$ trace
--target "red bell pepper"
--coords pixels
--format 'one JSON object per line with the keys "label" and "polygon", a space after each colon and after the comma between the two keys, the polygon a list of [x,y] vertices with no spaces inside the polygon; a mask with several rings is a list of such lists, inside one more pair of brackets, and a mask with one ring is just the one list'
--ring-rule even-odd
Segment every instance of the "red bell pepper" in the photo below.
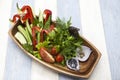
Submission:
{"label": "red bell pepper", "polygon": [[32,40],[33,50],[36,50],[37,41],[36,36],[36,31],[40,32],[40,27],[35,26],[33,27],[32,28]]}
{"label": "red bell pepper", "polygon": [[23,19],[23,22],[27,20],[27,18],[30,22],[31,23],[32,23],[34,18],[31,7],[27,5],[26,5],[22,7],[21,10],[22,12],[26,11],[28,12],[24,15],[26,16],[23,16],[22,21]]}
{"label": "red bell pepper", "polygon": [[34,18],[31,7],[27,5],[24,6],[20,9],[17,4],[18,9],[22,11],[24,15],[25,10],[26,11],[25,15],[20,16],[22,15],[20,14],[18,14],[14,15],[12,20],[11,21],[15,23],[17,21],[17,17],[19,20],[20,18],[23,23],[28,19],[29,22],[32,23],[34,19]]}
{"label": "red bell pepper", "polygon": [[44,40],[44,34],[45,32],[48,36],[49,32],[48,31],[43,29],[40,34],[40,42],[43,42]]}
{"label": "red bell pepper", "polygon": [[51,19],[52,17],[52,12],[50,10],[46,9],[44,11],[44,25],[50,16]]}
{"label": "red bell pepper", "polygon": [[42,31],[41,28],[36,26],[33,26],[32,29],[32,41],[33,49],[36,50],[36,47],[35,46],[37,45],[36,32],[36,31],[40,32],[40,42],[43,42],[44,40],[44,34],[45,32],[48,36],[48,31],[43,29]]}
{"label": "red bell pepper", "polygon": [[13,16],[13,19],[9,21],[16,23],[18,17],[18,19],[20,19],[20,15],[16,14]]}

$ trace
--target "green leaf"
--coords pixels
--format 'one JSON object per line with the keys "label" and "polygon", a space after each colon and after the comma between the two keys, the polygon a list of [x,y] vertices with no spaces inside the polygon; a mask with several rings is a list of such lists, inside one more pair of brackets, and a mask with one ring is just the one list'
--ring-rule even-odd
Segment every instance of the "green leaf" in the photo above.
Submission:
{"label": "green leaf", "polygon": [[51,38],[49,39],[54,39],[55,37],[55,31],[53,30],[47,35]]}
{"label": "green leaf", "polygon": [[49,41],[45,41],[43,42],[39,42],[36,46],[36,47],[38,50],[42,47],[48,47],[48,46],[50,42]]}
{"label": "green leaf", "polygon": [[71,23],[71,16],[70,18],[67,22],[66,26],[69,27],[70,27]]}
{"label": "green leaf", "polygon": [[39,59],[41,59],[41,57],[39,53],[39,51],[33,51],[33,46],[28,44],[24,44],[21,46],[25,47],[23,48],[32,54],[32,55]]}
{"label": "green leaf", "polygon": [[33,46],[28,44],[23,44],[23,46],[22,44],[23,48],[32,54],[33,52]]}

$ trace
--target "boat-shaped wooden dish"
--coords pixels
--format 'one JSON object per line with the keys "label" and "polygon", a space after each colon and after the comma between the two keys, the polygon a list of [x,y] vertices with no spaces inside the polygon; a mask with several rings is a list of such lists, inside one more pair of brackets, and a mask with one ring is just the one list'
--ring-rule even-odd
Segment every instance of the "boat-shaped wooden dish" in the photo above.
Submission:
{"label": "boat-shaped wooden dish", "polygon": [[89,47],[90,49],[91,47],[92,52],[88,60],[84,62],[80,62],[81,67],[79,71],[75,71],[71,70],[66,67],[60,66],[62,65],[55,64],[51,64],[44,61],[40,60],[34,56],[30,53],[26,51],[14,36],[18,30],[17,31],[17,26],[22,23],[19,21],[9,30],[9,34],[10,36],[13,40],[21,49],[22,51],[23,49],[24,53],[31,57],[33,59],[37,61],[41,64],[43,64],[43,65],[48,67],[49,68],[54,70],[60,73],[66,74],[71,76],[83,78],[89,78],[89,77],[92,73],[99,60],[101,56],[101,54],[98,49],[87,40],[83,37],[81,36],[80,36],[83,40],[83,44]]}

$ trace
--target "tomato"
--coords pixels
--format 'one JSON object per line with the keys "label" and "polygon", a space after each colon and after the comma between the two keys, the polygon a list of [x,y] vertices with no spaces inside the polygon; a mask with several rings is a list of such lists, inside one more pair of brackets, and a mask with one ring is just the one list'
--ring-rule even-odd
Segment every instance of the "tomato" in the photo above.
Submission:
{"label": "tomato", "polygon": [[53,55],[57,55],[58,53],[57,49],[54,47],[51,49],[51,54]]}
{"label": "tomato", "polygon": [[49,53],[48,52],[44,47],[41,47],[39,51],[41,58],[45,61],[49,63],[54,63],[55,61],[55,60],[51,54]]}
{"label": "tomato", "polygon": [[57,60],[55,61],[59,63],[62,62],[64,60],[64,56],[60,54],[58,54],[55,59]]}

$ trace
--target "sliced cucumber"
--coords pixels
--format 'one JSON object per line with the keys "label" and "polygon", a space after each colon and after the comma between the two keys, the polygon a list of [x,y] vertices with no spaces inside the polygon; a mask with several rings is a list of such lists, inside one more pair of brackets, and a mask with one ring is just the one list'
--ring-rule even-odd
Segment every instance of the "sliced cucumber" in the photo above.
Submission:
{"label": "sliced cucumber", "polygon": [[32,35],[32,31],[30,26],[28,22],[28,19],[26,22],[26,26],[30,34],[30,37]]}
{"label": "sliced cucumber", "polygon": [[26,44],[27,42],[24,36],[19,32],[18,31],[15,35],[15,38],[22,44]]}
{"label": "sliced cucumber", "polygon": [[32,42],[32,41],[28,32],[28,29],[26,27],[25,29],[20,25],[19,24],[18,29],[23,35],[27,41],[28,44],[31,44]]}
{"label": "sliced cucumber", "polygon": [[37,33],[37,41],[40,42],[40,33]]}
{"label": "sliced cucumber", "polygon": [[29,43],[31,46],[32,42],[31,38],[29,32],[29,31],[27,27],[25,27],[27,37],[28,41],[28,45]]}

